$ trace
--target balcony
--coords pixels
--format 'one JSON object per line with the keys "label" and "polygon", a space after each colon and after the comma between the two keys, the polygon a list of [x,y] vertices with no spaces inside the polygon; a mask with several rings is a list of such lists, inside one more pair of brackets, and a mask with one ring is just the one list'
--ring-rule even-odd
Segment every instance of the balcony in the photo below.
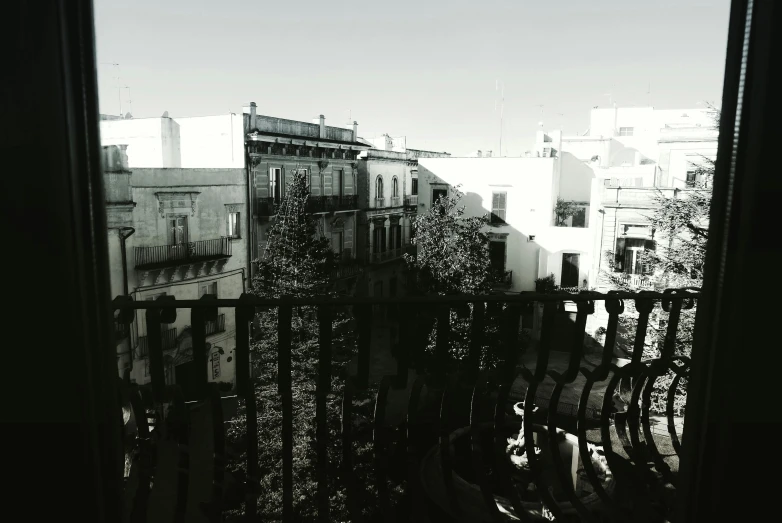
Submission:
{"label": "balcony", "polygon": [[167,245],[151,247],[135,247],[135,268],[141,270],[151,270],[194,263],[220,260],[231,256],[231,240],[225,236],[218,239],[203,240],[175,245]]}
{"label": "balcony", "polygon": [[219,333],[225,332],[225,314],[219,314],[215,321],[207,321],[205,325],[206,331],[207,336]]}
{"label": "balcony", "polygon": [[369,259],[371,264],[383,263],[397,259],[401,257],[405,252],[404,248],[398,248],[394,249],[390,249],[382,252],[374,252],[370,253]]}
{"label": "balcony", "polygon": [[406,195],[408,196],[404,196],[404,206],[410,210],[416,210],[418,205],[418,195]]}
{"label": "balcony", "polygon": [[[307,198],[307,203],[305,208],[307,213],[323,213],[345,211],[358,209],[358,195],[326,196],[311,196]],[[278,210],[281,200],[271,197],[266,198],[256,198],[254,212],[255,216],[275,216]]]}
{"label": "balcony", "polygon": [[[166,329],[161,330],[161,346],[164,351],[175,349],[177,342],[177,328]],[[149,355],[149,348],[150,344],[148,335],[138,336],[137,358],[147,358]]]}
{"label": "balcony", "polygon": [[350,259],[341,261],[332,272],[332,279],[337,280],[349,278],[358,276],[361,273],[362,267],[356,260]]}
{"label": "balcony", "polygon": [[654,283],[652,279],[648,276],[639,274],[626,274],[626,273],[621,276],[626,285],[632,289],[636,290],[639,289],[646,290],[650,290],[654,289]]}
{"label": "balcony", "polygon": [[510,288],[512,285],[512,271],[501,270],[494,273],[494,288]]}
{"label": "balcony", "polygon": [[[145,311],[148,327],[174,322],[178,309],[191,310],[195,347],[206,345],[207,316],[215,317],[218,308],[233,309],[237,330],[235,355],[237,398],[245,402],[247,430],[242,435],[245,452],[230,454],[225,434],[232,426],[217,384],[208,382],[206,351],[194,351],[193,376],[186,380],[198,393],[187,403],[178,384],[167,384],[164,364],[165,336],[149,340],[151,384],[126,390],[137,428],[128,434],[135,439],[140,459],[132,459],[127,484],[128,512],[188,513],[187,521],[219,521],[221,513],[241,507],[246,521],[256,521],[258,512],[280,514],[283,521],[292,521],[299,507],[317,508],[318,520],[336,520],[330,487],[340,491],[351,521],[375,521],[392,512],[401,521],[469,521],[540,520],[546,515],[560,521],[629,521],[642,510],[648,521],[665,521],[676,500],[683,416],[676,405],[678,393],[661,396],[668,416],[651,413],[648,396],[656,379],[670,370],[677,381],[687,376],[689,359],[674,355],[681,317],[700,296],[681,288],[659,293],[526,294],[511,296],[435,296],[395,299],[351,298],[263,299],[245,294],[239,299],[115,303],[115,308]],[[257,411],[250,356],[250,325],[259,307],[277,309],[277,354],[267,359],[276,377],[269,400],[278,403],[281,425],[267,427],[282,444],[260,441],[258,427],[270,413]],[[645,359],[640,349],[625,361],[613,356],[620,315],[628,308],[637,311],[639,323],[645,324],[653,307],[662,302],[667,319],[665,341],[657,358]],[[320,341],[313,354],[317,377],[309,400],[293,394],[291,348],[297,335],[293,330],[292,315],[305,308],[318,311],[298,318],[315,322]],[[372,320],[375,309],[392,311],[401,326],[395,354],[378,370],[369,352],[378,324]],[[349,342],[357,357],[347,366],[333,362],[331,313],[351,307],[357,336]],[[263,474],[259,446],[272,453],[281,481],[269,484],[275,506],[259,506],[259,481]],[[585,325],[601,300],[607,311],[605,345],[585,346]],[[521,317],[541,304],[540,344],[531,345],[519,329]],[[294,438],[301,401],[312,401],[313,429],[302,443]],[[313,448],[313,483],[299,484],[301,463],[294,460],[295,449]],[[460,340],[447,320],[453,310],[469,323],[469,340]],[[558,311],[564,302],[575,302],[579,309],[565,333],[559,326],[563,317]],[[339,398],[337,429],[332,428],[326,401],[330,394]],[[499,363],[482,369],[479,351],[485,350]],[[246,473],[239,477],[226,468],[229,460],[240,466]],[[499,317],[499,334],[493,335],[484,327]],[[429,338],[435,340],[431,360],[423,357]],[[647,330],[641,330],[635,343],[643,346]],[[366,492],[367,484],[377,484],[377,491]],[[151,484],[152,494],[136,485]]]}

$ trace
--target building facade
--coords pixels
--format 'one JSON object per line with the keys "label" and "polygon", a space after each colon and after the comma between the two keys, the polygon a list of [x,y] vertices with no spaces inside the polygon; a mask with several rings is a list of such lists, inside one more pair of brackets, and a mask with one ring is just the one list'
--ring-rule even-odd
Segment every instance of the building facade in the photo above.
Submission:
{"label": "building facade", "polygon": [[[247,183],[244,169],[230,167],[230,153],[218,142],[213,142],[214,151],[213,164],[225,163],[229,166],[206,168],[171,167],[193,162],[175,152],[183,150],[174,138],[180,135],[177,122],[169,118],[135,120],[105,120],[101,123],[109,230],[112,291],[115,296],[128,295],[134,300],[155,300],[162,296],[172,296],[178,299],[198,299],[207,293],[222,298],[238,298],[247,288],[248,249],[247,236]],[[190,311],[179,310],[174,322],[162,326],[166,383],[179,384],[187,397],[195,393]],[[234,387],[235,318],[231,310],[219,310],[217,319],[207,323],[207,370],[209,381],[225,383],[227,387]],[[120,321],[116,321],[119,372],[134,382],[144,384],[150,382],[148,336],[145,313],[138,311],[128,328]],[[125,138],[130,144],[116,144]],[[131,158],[138,167],[130,166]]]}
{"label": "building facade", "polygon": [[[536,146],[541,153],[533,157],[514,158],[510,157],[419,158],[419,209],[426,212],[441,194],[448,194],[459,184],[466,216],[490,216],[490,225],[485,229],[490,238],[490,259],[493,270],[504,275],[503,290],[511,292],[535,290],[535,280],[552,274],[557,284],[563,287],[589,287],[596,278],[592,271],[592,240],[597,186],[591,173],[582,169],[564,169],[559,135],[539,132]],[[583,211],[578,219],[558,224],[555,212],[558,198],[582,203]]]}
{"label": "building facade", "polygon": [[403,258],[403,253],[411,251],[412,225],[418,210],[418,159],[428,157],[450,157],[445,153],[407,149],[405,137],[385,136],[370,140],[374,147],[360,153],[358,162],[359,202],[362,209],[359,225],[359,234],[362,259],[366,267],[365,288],[361,292],[374,297],[392,297],[406,293],[406,281]]}
{"label": "building facade", "polygon": [[698,171],[705,163],[716,158],[718,133],[712,115],[705,109],[669,110],[657,110],[651,107],[635,108],[614,108],[592,109],[589,130],[582,136],[564,137],[562,141],[563,157],[570,159],[569,167],[590,170],[598,181],[599,191],[599,205],[594,243],[593,272],[614,271],[623,273],[628,284],[635,288],[652,288],[653,284],[640,260],[643,250],[656,249],[655,233],[647,217],[655,208],[655,195],[662,194],[668,197],[686,197],[687,187],[697,181]]}
{"label": "building facade", "polygon": [[257,115],[256,106],[253,102],[246,108],[243,116],[247,175],[250,186],[252,219],[251,260],[263,258],[269,227],[294,173],[300,171],[306,174],[310,189],[309,203],[311,212],[316,218],[319,234],[331,240],[333,250],[339,256],[340,264],[334,275],[334,286],[337,292],[348,294],[353,292],[360,270],[360,259],[356,252],[361,248],[357,233],[360,210],[358,199],[358,155],[371,147],[366,143],[358,140],[356,123],[349,129],[325,126],[325,118],[321,115],[318,124]]}

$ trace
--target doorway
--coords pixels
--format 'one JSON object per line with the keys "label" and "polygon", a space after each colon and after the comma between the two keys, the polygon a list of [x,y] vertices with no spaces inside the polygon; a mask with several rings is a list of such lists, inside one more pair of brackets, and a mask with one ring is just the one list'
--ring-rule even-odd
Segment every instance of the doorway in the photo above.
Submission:
{"label": "doorway", "polygon": [[565,288],[572,287],[579,287],[579,264],[580,254],[574,253],[564,253],[562,256],[562,269],[561,273],[560,286]]}

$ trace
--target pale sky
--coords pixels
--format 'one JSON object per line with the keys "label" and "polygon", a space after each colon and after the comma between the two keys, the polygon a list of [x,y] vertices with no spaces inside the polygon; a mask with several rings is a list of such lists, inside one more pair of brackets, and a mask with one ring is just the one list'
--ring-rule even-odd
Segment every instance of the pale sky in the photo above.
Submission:
{"label": "pale sky", "polygon": [[498,80],[505,86],[501,153],[514,157],[531,148],[540,120],[546,130],[561,129],[567,135],[585,132],[592,106],[610,106],[609,92],[619,106],[653,106],[663,109],[694,108],[706,100],[720,105],[730,0],[397,0],[389,3],[369,0],[253,0],[95,0],[96,36],[101,113],[132,112],[134,117],[158,117],[166,110],[173,117],[240,113],[245,102],[256,101],[259,114],[308,121],[323,113],[329,125],[359,122],[359,134],[367,138],[380,135],[407,136],[407,146],[464,155],[476,150],[500,150],[500,97],[496,88]]}

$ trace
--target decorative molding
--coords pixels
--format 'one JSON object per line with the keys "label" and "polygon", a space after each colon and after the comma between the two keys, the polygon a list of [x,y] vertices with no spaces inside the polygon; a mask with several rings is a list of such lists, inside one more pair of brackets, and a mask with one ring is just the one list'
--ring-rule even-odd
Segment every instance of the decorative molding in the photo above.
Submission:
{"label": "decorative molding", "polygon": [[242,208],[243,208],[243,204],[235,203],[233,204],[225,204],[226,210],[226,211],[230,213],[241,212]]}
{"label": "decorative molding", "polygon": [[197,196],[201,193],[197,191],[187,191],[183,192],[159,192],[155,193],[159,203],[159,211],[162,218],[165,218],[165,213],[166,209],[186,209],[188,206],[188,199],[191,212],[191,216],[195,216]]}
{"label": "decorative molding", "polygon": [[506,241],[508,236],[508,233],[491,233],[491,232],[487,234],[490,240]]}
{"label": "decorative molding", "polygon": [[332,230],[339,229],[344,229],[344,225],[345,225],[344,219],[340,218],[335,218],[332,222],[331,226]]}

